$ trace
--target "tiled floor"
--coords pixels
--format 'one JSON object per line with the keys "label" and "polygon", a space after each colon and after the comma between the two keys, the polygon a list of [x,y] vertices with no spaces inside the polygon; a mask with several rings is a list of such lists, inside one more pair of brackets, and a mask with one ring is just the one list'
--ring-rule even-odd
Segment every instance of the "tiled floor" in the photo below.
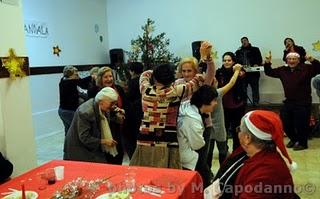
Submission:
{"label": "tiled floor", "polygon": [[[294,151],[290,148],[288,151],[291,157],[294,161],[298,163],[298,170],[293,173],[294,182],[296,187],[296,191],[302,199],[314,199],[319,197],[320,193],[320,138],[315,138],[309,141],[309,149],[301,151]],[[38,164],[40,165],[44,163],[53,159],[62,159],[63,151],[64,133],[62,132],[47,137],[38,139],[36,140],[38,148],[37,150]],[[213,172],[217,172],[218,166],[217,154],[215,150],[212,170]],[[124,160],[124,164],[128,164],[128,159],[127,156]]]}
{"label": "tiled floor", "polygon": [[37,152],[37,159],[38,165],[40,165],[51,160],[56,159],[62,159],[63,155],[64,131],[63,133],[61,130],[61,132],[54,134],[51,135],[47,137],[42,136],[41,138],[37,139],[36,138]]}

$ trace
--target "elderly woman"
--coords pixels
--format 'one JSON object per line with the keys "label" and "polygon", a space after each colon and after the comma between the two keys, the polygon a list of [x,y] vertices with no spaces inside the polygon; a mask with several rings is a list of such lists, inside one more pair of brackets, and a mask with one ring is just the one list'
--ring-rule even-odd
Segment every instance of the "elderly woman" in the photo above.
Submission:
{"label": "elderly woman", "polygon": [[[177,85],[186,83],[193,79],[199,72],[199,64],[196,58],[192,57],[186,57],[181,60],[178,66],[178,73],[183,77],[176,80],[175,83]],[[211,55],[212,46],[209,42],[205,41],[203,43],[202,41],[200,48],[200,52],[201,58],[200,63],[203,63],[207,65],[207,70],[205,76],[204,84],[211,85],[212,82],[214,77],[215,71],[215,64]],[[186,99],[190,99],[192,94],[192,92],[186,95]]]}
{"label": "elderly woman", "polygon": [[[199,65],[201,64],[206,65],[206,71],[205,75],[204,84],[211,85],[215,74],[215,64],[211,55],[212,48],[212,44],[207,41],[202,41],[200,48],[200,64],[198,63],[197,59],[193,57],[189,57],[183,58],[180,62],[178,66],[178,72],[183,76],[175,81],[176,86],[177,85],[186,83],[193,79],[199,72]],[[210,116],[205,119],[204,124],[205,128],[203,133],[201,135],[204,139],[205,145],[197,151],[200,157],[201,157],[198,161],[198,169],[201,167],[202,176],[207,176],[206,180],[214,177],[207,162],[208,158],[209,143],[210,143],[209,139],[211,134],[212,134],[213,130],[210,114],[208,115]],[[183,101],[190,99],[192,94],[193,94],[192,89],[186,96]]]}
{"label": "elderly woman", "polygon": [[[247,199],[253,198],[258,199],[274,198],[289,199],[295,198],[293,181],[289,170],[297,168],[296,163],[292,161],[288,154],[285,146],[283,142],[283,137],[284,133],[281,121],[278,115],[274,112],[261,110],[256,110],[247,113],[241,120],[241,125],[238,134],[241,146],[243,150],[237,149],[226,162],[229,167],[222,168],[218,173],[216,179],[218,180],[207,190],[211,191],[216,191],[220,189],[223,192],[210,198],[218,198],[219,194],[223,198],[231,198],[236,199],[240,198]],[[290,169],[289,169],[283,158],[284,156],[290,164]],[[214,184],[219,186],[214,188]],[[279,149],[280,153],[278,152],[277,148]],[[233,184],[233,179],[235,179]]]}
{"label": "elderly woman", "polygon": [[109,114],[118,100],[118,95],[115,90],[109,87],[106,87],[99,91],[95,98],[87,101],[80,106],[75,113],[75,115],[69,130],[65,138],[64,147],[64,160],[69,160],[95,162],[103,162],[107,163],[122,164],[118,161],[119,151],[121,151],[121,146],[119,146],[119,136],[110,130],[109,121]]}
{"label": "elderly woman", "polygon": [[[112,114],[116,112],[111,112],[110,119],[110,127],[112,132],[117,133],[119,137],[120,136],[122,141],[128,139],[129,135],[127,134],[130,133],[127,128],[126,122],[125,118],[128,118],[126,114],[128,114],[128,102],[124,91],[121,86],[115,84],[113,76],[112,70],[110,67],[106,66],[105,67],[101,67],[98,72],[96,80],[96,85],[89,89],[88,90],[88,97],[90,98],[94,98],[97,93],[102,89],[106,87],[111,87],[117,92],[118,96],[116,106],[124,110],[124,114],[122,118],[118,115]],[[122,164],[122,157],[119,156],[118,164]],[[122,143],[119,143],[120,146],[125,149],[128,150],[126,145],[122,146]],[[123,156],[123,148],[119,153]]]}

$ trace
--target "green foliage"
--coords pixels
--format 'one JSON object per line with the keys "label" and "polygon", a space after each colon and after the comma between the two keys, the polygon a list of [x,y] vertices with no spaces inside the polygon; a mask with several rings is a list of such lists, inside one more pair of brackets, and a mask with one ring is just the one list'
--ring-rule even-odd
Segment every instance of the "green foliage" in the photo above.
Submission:
{"label": "green foliage", "polygon": [[161,33],[153,37],[153,32],[155,31],[155,27],[154,22],[148,17],[146,24],[141,27],[143,31],[142,36],[138,36],[137,39],[131,40],[131,52],[126,52],[129,58],[129,62],[140,61],[145,65],[145,69],[149,69],[156,65],[156,64],[170,62],[175,63],[179,61],[179,57],[174,57],[174,54],[169,52],[168,47],[171,41],[165,37],[165,33]]}

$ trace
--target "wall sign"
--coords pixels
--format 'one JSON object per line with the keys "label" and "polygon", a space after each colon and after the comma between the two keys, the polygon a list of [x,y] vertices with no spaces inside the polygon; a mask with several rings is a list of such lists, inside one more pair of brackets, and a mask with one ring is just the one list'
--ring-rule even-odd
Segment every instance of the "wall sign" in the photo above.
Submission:
{"label": "wall sign", "polygon": [[31,37],[47,37],[49,33],[47,24],[45,22],[31,21],[25,21],[24,27],[25,35]]}

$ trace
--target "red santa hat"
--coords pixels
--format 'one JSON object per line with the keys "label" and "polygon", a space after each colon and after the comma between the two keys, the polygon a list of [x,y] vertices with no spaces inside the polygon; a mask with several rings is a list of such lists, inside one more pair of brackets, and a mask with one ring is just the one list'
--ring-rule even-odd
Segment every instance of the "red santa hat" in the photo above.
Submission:
{"label": "red santa hat", "polygon": [[290,168],[292,171],[297,169],[297,163],[293,161],[292,160],[289,155],[284,144],[283,140],[284,132],[283,128],[282,123],[279,117],[276,113],[270,111],[260,110],[254,110],[256,111],[251,111],[244,115],[244,121],[246,125],[252,134],[253,134],[258,138],[262,140],[273,140],[276,145],[284,157],[288,160],[290,164]]}
{"label": "red santa hat", "polygon": [[294,52],[291,52],[286,55],[286,59],[289,57],[295,57],[300,58],[300,55],[298,53]]}

